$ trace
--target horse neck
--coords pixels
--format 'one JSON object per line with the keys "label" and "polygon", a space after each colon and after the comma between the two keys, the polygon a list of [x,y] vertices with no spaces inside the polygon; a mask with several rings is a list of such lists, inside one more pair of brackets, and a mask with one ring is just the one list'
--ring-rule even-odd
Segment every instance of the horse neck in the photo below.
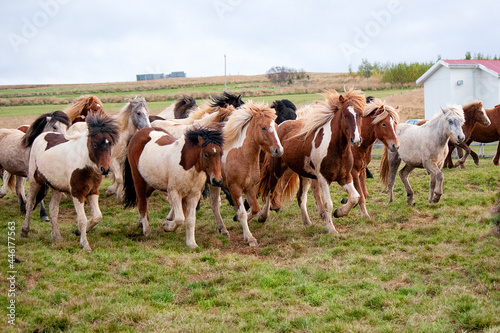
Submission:
{"label": "horse neck", "polygon": [[444,123],[446,122],[446,118],[443,114],[438,117],[433,119],[425,124],[429,128],[431,133],[435,133],[434,134],[437,138],[437,143],[436,141],[437,146],[446,146],[449,140],[449,137],[445,129]]}
{"label": "horse neck", "polygon": [[374,124],[372,124],[372,120],[371,117],[363,117],[361,121],[361,131],[362,143],[360,147],[367,148],[373,145],[375,141],[377,138],[375,137]]}
{"label": "horse neck", "polygon": [[184,140],[184,144],[182,145],[181,154],[181,159],[180,164],[185,170],[189,170],[194,166],[196,171],[199,172],[201,171],[200,155],[199,146],[195,145],[190,142],[185,140],[185,137],[178,140]]}
{"label": "horse neck", "polygon": [[331,133],[330,148],[340,152],[347,150],[345,149],[350,149],[349,144],[349,140],[342,130],[343,124],[342,120],[343,116],[340,110],[336,112],[336,113],[331,121],[330,121],[329,125],[331,128]]}
{"label": "horse neck", "polygon": [[467,130],[467,132],[472,130],[476,122],[475,116],[476,116],[477,107],[475,106],[471,106],[469,109],[465,110],[464,111],[464,115],[465,121],[462,127],[463,127],[464,131]]}

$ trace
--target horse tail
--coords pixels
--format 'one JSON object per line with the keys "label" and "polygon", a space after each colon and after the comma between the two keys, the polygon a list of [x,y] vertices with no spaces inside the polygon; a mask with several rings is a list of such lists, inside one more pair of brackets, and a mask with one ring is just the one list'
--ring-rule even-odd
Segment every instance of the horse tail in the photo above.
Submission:
{"label": "horse tail", "polygon": [[383,184],[387,187],[388,185],[389,164],[388,157],[388,150],[386,146],[384,144],[383,151],[383,152],[380,163],[380,177]]}
{"label": "horse tail", "polygon": [[137,203],[137,197],[136,193],[130,164],[127,157],[124,163],[123,176],[124,186],[124,190],[123,203],[126,208],[130,207],[134,207]]}
{"label": "horse tail", "polygon": [[[15,188],[16,176],[12,174],[10,174],[10,179],[9,177],[7,185],[12,191]],[[4,170],[3,173],[3,179],[5,180],[6,173],[8,173],[8,171]]]}
{"label": "horse tail", "polygon": [[44,183],[39,190],[36,195],[36,199],[34,207],[42,201],[46,195],[48,190],[48,185],[45,183]]}
{"label": "horse tail", "polygon": [[[300,179],[298,174],[294,172],[291,176],[283,190],[282,198],[283,202],[291,202],[294,198],[300,186]],[[285,177],[280,178],[280,182],[286,181]],[[277,188],[281,188],[279,183]]]}

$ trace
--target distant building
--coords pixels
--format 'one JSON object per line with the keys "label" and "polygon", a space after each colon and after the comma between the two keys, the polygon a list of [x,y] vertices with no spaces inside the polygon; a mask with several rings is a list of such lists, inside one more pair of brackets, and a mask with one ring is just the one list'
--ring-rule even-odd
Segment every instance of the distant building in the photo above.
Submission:
{"label": "distant building", "polygon": [[424,85],[425,118],[429,119],[440,110],[440,106],[446,106],[447,103],[453,103],[463,105],[476,100],[482,101],[485,109],[490,109],[500,103],[500,60],[440,60],[421,76],[415,83]]}
{"label": "distant building", "polygon": [[186,73],[183,71],[178,71],[176,72],[172,72],[169,74],[159,73],[161,74],[137,74],[136,77],[137,81],[141,81],[156,80],[160,79],[171,78],[186,77]]}

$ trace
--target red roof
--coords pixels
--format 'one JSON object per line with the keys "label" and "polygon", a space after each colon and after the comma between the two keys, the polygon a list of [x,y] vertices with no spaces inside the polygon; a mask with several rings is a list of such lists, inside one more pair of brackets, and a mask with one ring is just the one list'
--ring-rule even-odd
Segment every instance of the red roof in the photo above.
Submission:
{"label": "red roof", "polygon": [[442,60],[445,62],[451,65],[474,65],[478,64],[482,65],[490,70],[494,71],[495,73],[500,74],[500,60]]}

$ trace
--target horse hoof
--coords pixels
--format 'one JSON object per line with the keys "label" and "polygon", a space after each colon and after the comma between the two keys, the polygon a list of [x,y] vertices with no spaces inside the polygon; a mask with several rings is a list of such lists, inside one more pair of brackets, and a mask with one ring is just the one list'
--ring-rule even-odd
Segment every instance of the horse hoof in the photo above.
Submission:
{"label": "horse hoof", "polygon": [[6,194],[7,193],[0,193],[0,198],[3,198]]}
{"label": "horse hoof", "polygon": [[46,214],[45,216],[41,216],[41,220],[44,222],[49,222],[50,220],[48,216]]}
{"label": "horse hoof", "polygon": [[255,239],[254,241],[251,241],[247,244],[251,247],[259,246],[258,245],[258,243]]}
{"label": "horse hoof", "polygon": [[233,220],[233,221],[238,222],[239,220],[237,215],[234,215]]}
{"label": "horse hoof", "polygon": [[336,209],[333,214],[333,215],[335,218],[339,218],[338,213],[338,209]]}
{"label": "horse hoof", "polygon": [[276,213],[280,212],[281,208],[276,208],[272,207],[269,209],[276,212]]}
{"label": "horse hoof", "polygon": [[347,198],[343,198],[341,201],[341,204],[345,204],[349,201],[348,200]]}
{"label": "horse hoof", "polygon": [[76,236],[80,236],[81,234],[79,229],[76,229],[74,232]]}
{"label": "horse hoof", "polygon": [[20,235],[22,236],[20,237],[27,238],[28,236],[28,232],[30,232],[24,229],[22,229]]}

